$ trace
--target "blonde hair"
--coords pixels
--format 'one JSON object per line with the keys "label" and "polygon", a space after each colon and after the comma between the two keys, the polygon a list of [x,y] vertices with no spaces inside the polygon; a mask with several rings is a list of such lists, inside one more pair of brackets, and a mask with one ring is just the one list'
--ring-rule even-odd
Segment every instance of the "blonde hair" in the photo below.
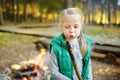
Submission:
{"label": "blonde hair", "polygon": [[[84,22],[84,17],[83,13],[80,9],[76,8],[68,8],[66,9],[65,9],[61,12],[60,17],[60,21],[59,19],[60,23],[61,26],[62,22],[62,18],[67,15],[78,14],[81,16],[82,26]],[[87,44],[85,39],[84,36],[83,31],[81,31],[80,36],[80,46],[82,54],[85,54],[86,52],[86,44]]]}
{"label": "blonde hair", "polygon": [[83,13],[80,9],[76,8],[69,8],[65,9],[61,12],[59,20],[61,25],[62,21],[62,18],[67,15],[77,14],[80,15],[82,22],[83,24],[84,20],[84,16]]}

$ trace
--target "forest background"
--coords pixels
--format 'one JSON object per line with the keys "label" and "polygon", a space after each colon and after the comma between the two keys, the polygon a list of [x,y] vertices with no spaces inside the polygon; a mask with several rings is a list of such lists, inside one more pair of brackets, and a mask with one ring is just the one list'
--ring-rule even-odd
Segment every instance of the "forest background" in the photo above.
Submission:
{"label": "forest background", "polygon": [[119,26],[120,24],[120,0],[49,0],[51,1],[45,0],[0,0],[0,25],[12,24],[33,23],[54,23],[58,22],[59,14],[62,9],[70,7],[77,7],[81,9],[84,13],[85,19],[85,23],[88,24],[107,24],[111,26],[111,25],[115,25]]}

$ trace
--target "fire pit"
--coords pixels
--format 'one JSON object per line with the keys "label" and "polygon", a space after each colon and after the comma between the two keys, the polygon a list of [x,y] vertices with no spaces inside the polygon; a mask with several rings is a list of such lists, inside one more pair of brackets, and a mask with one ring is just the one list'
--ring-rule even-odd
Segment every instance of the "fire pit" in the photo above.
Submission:
{"label": "fire pit", "polygon": [[26,61],[24,61],[19,64],[13,64],[11,67],[13,74],[13,76],[14,80],[48,80],[49,76],[48,78],[49,72],[49,55],[46,49],[44,48],[40,48],[40,54],[36,57],[33,59]]}
{"label": "fire pit", "polygon": [[14,76],[14,79],[21,80],[47,80],[47,78],[48,72],[44,70],[37,65],[33,64],[30,64],[26,66],[17,70],[13,70],[14,74],[13,78]]}
{"label": "fire pit", "polygon": [[[24,61],[20,61],[16,63],[13,62],[13,64],[8,65],[8,68],[5,67],[1,68],[0,73],[0,80],[49,80],[49,50],[48,52],[49,48],[48,50],[49,46],[48,43],[44,40],[36,40],[32,42],[36,45],[36,49],[38,50],[38,56],[36,53],[35,55],[33,54],[34,55],[32,59],[30,57],[29,60],[24,59],[26,60]],[[28,55],[29,57],[29,52]],[[25,58],[24,55],[23,57]]]}
{"label": "fire pit", "polygon": [[2,77],[3,75],[4,74],[4,77],[1,78],[0,76],[0,80],[49,80],[49,55],[48,48],[48,44],[46,44],[46,42],[38,40],[37,40],[33,42],[35,44],[39,54],[38,55],[38,56],[32,58],[32,59],[24,61],[20,61],[20,62],[16,64],[12,64],[10,68],[9,66],[9,70],[7,69],[7,72],[11,72],[8,74],[5,73],[6,71],[5,70],[3,71],[4,73],[1,73],[0,74]]}

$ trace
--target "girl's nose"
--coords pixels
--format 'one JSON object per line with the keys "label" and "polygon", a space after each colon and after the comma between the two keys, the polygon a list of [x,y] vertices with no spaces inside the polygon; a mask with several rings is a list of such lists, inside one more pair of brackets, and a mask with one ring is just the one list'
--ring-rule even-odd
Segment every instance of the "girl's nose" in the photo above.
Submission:
{"label": "girl's nose", "polygon": [[73,32],[74,30],[74,28],[72,26],[70,29],[70,32]]}

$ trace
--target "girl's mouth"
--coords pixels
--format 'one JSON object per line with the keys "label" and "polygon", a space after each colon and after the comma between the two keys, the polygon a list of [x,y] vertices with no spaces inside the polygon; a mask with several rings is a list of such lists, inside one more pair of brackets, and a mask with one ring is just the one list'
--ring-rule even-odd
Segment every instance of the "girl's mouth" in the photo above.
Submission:
{"label": "girl's mouth", "polygon": [[74,38],[74,36],[72,35],[70,35],[70,38]]}

